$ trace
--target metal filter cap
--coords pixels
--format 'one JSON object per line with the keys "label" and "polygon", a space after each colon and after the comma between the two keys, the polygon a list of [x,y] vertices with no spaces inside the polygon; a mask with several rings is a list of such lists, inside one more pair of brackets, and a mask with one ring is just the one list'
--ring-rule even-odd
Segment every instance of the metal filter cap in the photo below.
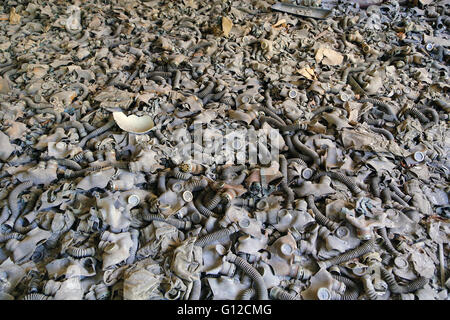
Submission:
{"label": "metal filter cap", "polygon": [[297,91],[295,90],[290,90],[288,94],[290,98],[294,99],[297,95]]}
{"label": "metal filter cap", "polygon": [[349,99],[348,95],[346,93],[342,92],[339,97],[340,97],[340,99],[344,102],[348,101]]}

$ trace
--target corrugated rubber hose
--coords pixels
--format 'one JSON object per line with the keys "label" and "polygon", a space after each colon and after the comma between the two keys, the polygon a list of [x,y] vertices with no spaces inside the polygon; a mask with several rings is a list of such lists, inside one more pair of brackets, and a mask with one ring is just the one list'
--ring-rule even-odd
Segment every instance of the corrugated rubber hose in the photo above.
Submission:
{"label": "corrugated rubber hose", "polygon": [[307,198],[307,202],[308,206],[313,212],[315,215],[315,220],[320,224],[328,228],[333,231],[337,229],[339,226],[339,224],[331,220],[320,212],[320,211],[316,206],[314,201],[315,201],[314,195],[309,195]]}

